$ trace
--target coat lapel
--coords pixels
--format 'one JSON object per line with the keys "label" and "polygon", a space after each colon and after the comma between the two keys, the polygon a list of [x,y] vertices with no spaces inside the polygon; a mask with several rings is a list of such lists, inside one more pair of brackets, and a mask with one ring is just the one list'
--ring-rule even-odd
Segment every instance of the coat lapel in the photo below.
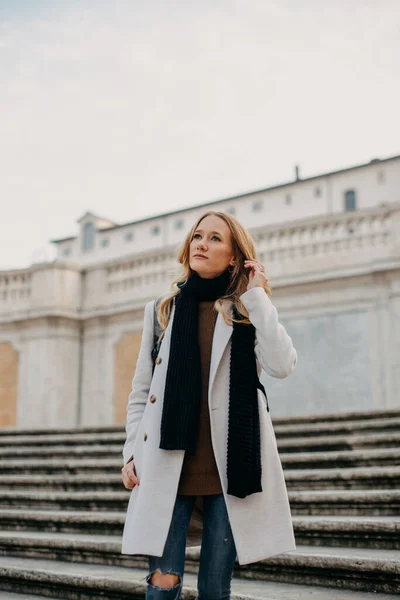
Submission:
{"label": "coat lapel", "polygon": [[233,327],[226,324],[224,319],[221,313],[219,313],[216,320],[213,337],[211,357],[209,381],[209,399],[211,396],[211,392],[218,367],[225,349],[232,334]]}

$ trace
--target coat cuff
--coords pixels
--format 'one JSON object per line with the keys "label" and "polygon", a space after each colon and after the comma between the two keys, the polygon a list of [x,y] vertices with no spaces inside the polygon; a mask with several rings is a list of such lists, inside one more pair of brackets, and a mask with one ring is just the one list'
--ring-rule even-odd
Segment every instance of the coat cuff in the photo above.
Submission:
{"label": "coat cuff", "polygon": [[130,444],[123,448],[123,460],[125,466],[133,456],[133,444]]}
{"label": "coat cuff", "polygon": [[255,287],[248,290],[239,297],[245,307],[249,313],[254,308],[259,306],[262,302],[271,304],[270,298],[263,288],[259,287]]}

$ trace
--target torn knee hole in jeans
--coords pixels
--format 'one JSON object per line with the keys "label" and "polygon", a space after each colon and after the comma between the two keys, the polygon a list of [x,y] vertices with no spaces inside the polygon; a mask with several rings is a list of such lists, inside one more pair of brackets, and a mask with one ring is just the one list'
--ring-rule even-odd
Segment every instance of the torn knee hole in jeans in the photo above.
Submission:
{"label": "torn knee hole in jeans", "polygon": [[[149,584],[156,589],[162,591],[169,591],[181,585],[181,578],[180,574],[175,572],[171,570],[168,570],[164,572],[159,569],[157,569],[157,570],[149,574],[146,579],[147,579],[147,583]],[[158,585],[151,582],[152,578],[154,574],[167,575],[172,575],[178,578],[178,583],[174,584],[169,587],[161,587]]]}

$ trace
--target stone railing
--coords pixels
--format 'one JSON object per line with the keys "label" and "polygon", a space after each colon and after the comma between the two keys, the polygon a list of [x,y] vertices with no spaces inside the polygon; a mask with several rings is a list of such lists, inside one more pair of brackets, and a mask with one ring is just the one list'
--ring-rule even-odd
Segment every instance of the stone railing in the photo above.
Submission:
{"label": "stone railing", "polygon": [[[142,252],[117,261],[96,265],[85,270],[73,264],[59,261],[41,265],[35,265],[28,269],[0,272],[0,321],[31,316],[59,314],[81,318],[133,309],[142,308],[145,302],[168,290],[173,279],[178,272],[177,247],[168,247],[163,250]],[[251,230],[260,259],[266,266],[271,283],[274,288],[299,283],[305,283],[324,278],[341,277],[389,268],[400,268],[400,203],[372,209],[347,213],[330,214]]]}
{"label": "stone railing", "polygon": [[400,205],[390,205],[362,211],[321,216],[285,224],[279,227],[269,226],[252,231],[261,261],[265,263],[270,274],[281,284],[289,277],[306,280],[313,274],[319,273],[324,277],[331,269],[340,270],[343,277],[348,269],[370,268],[372,263],[378,263],[384,260],[400,260],[399,250],[400,234]]}
{"label": "stone railing", "polygon": [[0,272],[0,313],[11,313],[15,307],[21,308],[25,307],[29,307],[31,296],[32,273],[30,269],[23,269],[19,270],[5,271]]}
{"label": "stone railing", "polygon": [[[362,211],[325,215],[251,230],[260,260],[265,264],[274,287],[321,278],[343,276],[369,270],[374,262],[374,268],[379,268],[379,263],[397,260],[400,267],[400,252],[396,245],[396,240],[400,240],[400,205],[392,205]],[[148,252],[105,266],[94,267],[87,274],[87,285],[83,308],[88,313],[121,310],[128,305],[138,307],[148,300],[166,291],[177,272],[177,248],[169,247],[155,253]]]}
{"label": "stone railing", "polygon": [[148,289],[150,284],[166,283],[169,271],[173,270],[176,260],[175,255],[173,251],[168,250],[165,252],[158,251],[156,255],[152,253],[134,258],[126,262],[114,264],[106,268],[107,284],[107,292],[111,294],[116,293],[123,292],[132,288],[141,288]]}
{"label": "stone railing", "polygon": [[80,294],[81,278],[80,269],[73,265],[68,265],[64,263],[54,262],[50,263],[36,264],[27,269],[0,272],[0,322],[53,315],[75,317],[80,307]]}
{"label": "stone railing", "polygon": [[107,313],[124,310],[127,304],[133,308],[141,308],[146,301],[164,292],[170,288],[170,284],[178,270],[177,255],[177,248],[168,247],[163,250],[155,252],[138,253],[133,257],[116,262],[87,269],[83,297],[83,310],[86,314]]}

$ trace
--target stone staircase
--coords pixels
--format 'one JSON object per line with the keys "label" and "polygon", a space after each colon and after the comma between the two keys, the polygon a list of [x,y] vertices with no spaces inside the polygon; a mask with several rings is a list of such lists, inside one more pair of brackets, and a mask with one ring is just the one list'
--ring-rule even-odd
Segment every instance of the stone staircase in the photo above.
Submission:
{"label": "stone staircase", "polygon": [[[232,587],[232,600],[303,600],[312,598],[324,600],[391,599],[400,595],[400,410],[274,419],[274,427],[288,488],[297,545],[296,551],[250,565],[236,567]],[[123,488],[120,475],[125,434],[122,427],[105,427],[55,430],[0,430],[0,600],[24,600],[42,598],[126,600],[144,598],[147,558],[120,554],[120,542],[129,492]],[[199,548],[187,549],[183,599],[195,599]]]}

